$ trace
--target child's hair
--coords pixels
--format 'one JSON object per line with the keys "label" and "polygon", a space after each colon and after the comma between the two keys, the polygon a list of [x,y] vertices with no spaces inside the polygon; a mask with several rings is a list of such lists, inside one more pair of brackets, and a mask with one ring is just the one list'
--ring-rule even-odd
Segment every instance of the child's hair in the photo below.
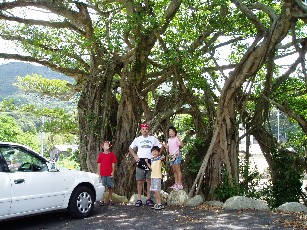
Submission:
{"label": "child's hair", "polygon": [[101,145],[102,149],[104,145],[104,143],[108,143],[109,144],[109,148],[113,147],[112,146],[111,142],[106,140],[107,141],[104,141]]}
{"label": "child's hair", "polygon": [[157,146],[153,146],[151,150],[151,152],[155,151],[156,149],[156,151],[160,152],[160,148]]}
{"label": "child's hair", "polygon": [[172,130],[175,132],[175,136],[177,136],[177,131],[175,127],[174,126],[171,126],[167,129],[169,130],[167,131]]}

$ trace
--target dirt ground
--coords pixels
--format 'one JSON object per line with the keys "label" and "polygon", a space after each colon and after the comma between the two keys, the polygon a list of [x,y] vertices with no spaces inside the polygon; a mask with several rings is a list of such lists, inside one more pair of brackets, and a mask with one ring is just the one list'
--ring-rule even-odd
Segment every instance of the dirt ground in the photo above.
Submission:
{"label": "dirt ground", "polygon": [[253,211],[249,210],[235,211],[226,211],[206,206],[201,206],[196,208],[188,207],[167,207],[163,210],[154,210],[147,206],[143,206],[138,208],[131,205],[121,205],[117,204],[113,206],[100,206],[96,204],[93,215],[85,219],[74,219],[70,217],[66,211],[56,212],[23,218],[14,219],[0,222],[0,229],[55,229],[94,230],[103,229],[103,230],[126,229],[144,230],[165,229],[187,230],[206,229],[216,230],[225,229],[307,229],[306,219],[306,215],[297,215],[263,211]]}

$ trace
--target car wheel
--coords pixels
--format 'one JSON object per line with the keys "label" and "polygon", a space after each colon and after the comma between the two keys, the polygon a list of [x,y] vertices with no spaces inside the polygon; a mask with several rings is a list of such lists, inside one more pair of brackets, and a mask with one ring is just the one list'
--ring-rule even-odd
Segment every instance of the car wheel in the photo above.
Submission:
{"label": "car wheel", "polygon": [[75,188],[70,198],[68,209],[70,215],[76,218],[83,218],[87,217],[92,213],[94,206],[94,194],[89,188],[82,186]]}

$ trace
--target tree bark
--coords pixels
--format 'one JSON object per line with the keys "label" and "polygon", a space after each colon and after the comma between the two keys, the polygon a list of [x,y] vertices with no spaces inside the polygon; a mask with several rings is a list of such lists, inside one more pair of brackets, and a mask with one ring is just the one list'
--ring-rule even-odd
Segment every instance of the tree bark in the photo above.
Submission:
{"label": "tree bark", "polygon": [[121,102],[119,108],[117,119],[116,147],[119,158],[118,159],[118,166],[116,172],[117,184],[116,189],[120,195],[124,195],[128,197],[131,196],[132,191],[136,188],[136,181],[134,176],[135,166],[135,162],[133,158],[129,152],[129,147],[132,141],[138,134],[138,128],[140,123],[141,117],[140,102],[137,95],[136,91],[132,85],[124,85],[122,97]]}
{"label": "tree bark", "polygon": [[86,171],[97,172],[97,159],[98,155],[101,150],[101,143],[105,140],[112,140],[112,127],[116,126],[116,120],[113,119],[114,114],[117,103],[112,94],[112,80],[114,73],[110,64],[109,69],[103,71],[99,70],[95,71],[84,86],[78,103],[79,132],[80,142],[79,146],[81,169]]}
{"label": "tree bark", "polygon": [[[243,99],[238,96],[242,85],[248,78],[253,76],[261,67],[266,60],[269,54],[274,50],[276,46],[287,34],[291,26],[291,16],[290,12],[296,7],[290,4],[286,4],[285,7],[280,14],[272,23],[267,33],[257,37],[246,54],[226,82],[222,91],[217,111],[217,118],[212,140],[196,179],[190,192],[188,197],[192,197],[196,188],[196,194],[198,193],[201,187],[208,164],[209,159],[213,153],[215,154],[219,154],[223,163],[225,163],[229,178],[238,181],[238,136],[237,132],[238,128],[236,124],[236,111],[238,111],[238,106],[235,102]],[[208,196],[210,198],[214,198],[214,186],[218,183],[212,180],[211,189]],[[242,7],[241,3],[238,1],[234,1],[241,7]],[[258,34],[263,34],[260,30]]]}

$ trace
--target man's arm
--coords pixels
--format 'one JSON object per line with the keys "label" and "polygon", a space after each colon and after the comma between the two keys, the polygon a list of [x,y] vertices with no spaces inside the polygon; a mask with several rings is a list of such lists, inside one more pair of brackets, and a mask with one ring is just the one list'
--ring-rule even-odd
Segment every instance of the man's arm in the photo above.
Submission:
{"label": "man's arm", "polygon": [[135,154],[134,148],[133,150],[130,146],[129,149],[129,151],[131,155],[132,155],[136,162],[140,160],[136,153]]}

